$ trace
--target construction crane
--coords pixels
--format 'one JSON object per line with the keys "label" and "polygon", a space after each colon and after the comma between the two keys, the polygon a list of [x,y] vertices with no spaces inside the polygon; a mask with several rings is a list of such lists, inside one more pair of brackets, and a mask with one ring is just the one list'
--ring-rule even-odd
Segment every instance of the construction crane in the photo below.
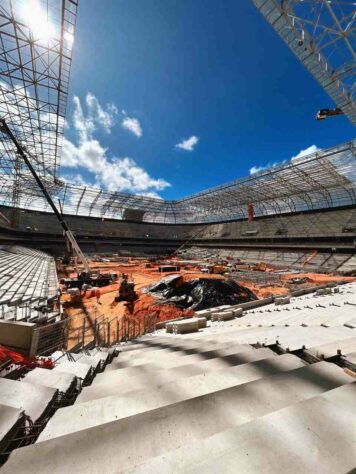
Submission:
{"label": "construction crane", "polygon": [[339,115],[343,115],[344,113],[340,108],[337,108],[333,109],[323,109],[319,110],[316,116],[316,120],[320,121],[325,119],[331,116]]}
{"label": "construction crane", "polygon": [[18,153],[24,161],[45,197],[56,216],[63,229],[65,238],[83,265],[86,272],[90,274],[91,270],[88,262],[81,250],[72,232],[58,210],[51,197],[31,163],[23,147],[19,143],[17,139],[12,132],[4,119],[0,119],[0,131],[7,135],[15,146]]}

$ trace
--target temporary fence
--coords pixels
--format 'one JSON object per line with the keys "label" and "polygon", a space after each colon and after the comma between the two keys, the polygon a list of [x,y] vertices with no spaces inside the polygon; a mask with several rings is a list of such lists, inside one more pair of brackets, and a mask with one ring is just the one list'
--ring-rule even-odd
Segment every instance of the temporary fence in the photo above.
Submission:
{"label": "temporary fence", "polygon": [[34,330],[31,347],[30,354],[34,356],[49,355],[57,350],[61,350],[75,352],[96,347],[108,347],[121,342],[126,342],[148,333],[155,331],[157,320],[157,314],[151,314],[137,320],[131,316],[125,316],[120,319],[114,318],[110,319],[104,316],[95,317],[94,322],[83,316],[78,326],[72,328],[72,321],[70,318],[51,324],[40,326]]}

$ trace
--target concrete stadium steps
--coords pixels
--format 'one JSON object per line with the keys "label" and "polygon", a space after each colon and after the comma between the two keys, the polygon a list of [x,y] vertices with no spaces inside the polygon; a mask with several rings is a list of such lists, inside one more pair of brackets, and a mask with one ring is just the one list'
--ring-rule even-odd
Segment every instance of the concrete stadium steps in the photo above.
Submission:
{"label": "concrete stadium steps", "polygon": [[23,381],[19,381],[2,378],[0,378],[0,404],[23,410],[27,416],[31,418],[32,422],[37,423],[42,419],[45,418],[49,411],[53,408],[58,396],[58,390],[53,388],[46,387]]}
{"label": "concrete stadium steps", "polygon": [[110,370],[114,370],[138,366],[145,365],[152,363],[157,367],[166,367],[175,366],[177,361],[181,364],[182,363],[198,362],[201,360],[205,360],[217,357],[224,357],[225,355],[229,355],[234,348],[234,343],[230,340],[224,343],[211,343],[207,340],[205,344],[195,347],[197,348],[191,347],[186,349],[182,348],[179,352],[167,353],[162,354],[160,350],[148,353],[141,357],[133,358],[120,362],[121,356],[118,361],[111,364]]}
{"label": "concrete stadium steps", "polygon": [[338,268],[338,271],[343,272],[349,272],[355,270],[356,266],[356,256],[354,255],[350,255],[348,259],[346,259],[344,263]]}
{"label": "concrete stadium steps", "polygon": [[266,348],[249,351],[241,351],[222,358],[217,358],[205,361],[198,364],[191,364],[183,365],[170,369],[164,369],[123,378],[120,371],[113,371],[105,373],[99,380],[95,379],[93,384],[82,392],[77,399],[77,403],[88,401],[106,396],[123,394],[134,390],[145,389],[150,389],[154,387],[171,381],[202,374],[206,374],[231,367],[239,366],[278,356],[268,348]]}
{"label": "concrete stadium steps", "polygon": [[[285,350],[293,351],[341,340],[347,339],[354,336],[353,329],[344,326],[327,328],[322,326],[309,327],[299,326],[288,327],[282,326],[258,327],[242,327],[236,326],[236,320],[227,325],[227,323],[216,323],[220,326],[210,326],[206,332],[202,334],[191,334],[189,338],[200,337],[198,338],[215,337],[219,334],[222,337],[226,337],[238,344],[249,344],[265,346],[272,345],[277,343]],[[134,373],[140,370],[140,366],[123,369],[125,374]]]}
{"label": "concrete stadium steps", "polygon": [[[234,248],[225,249],[213,246],[214,241],[212,240],[211,246],[196,247],[193,242],[191,247],[184,249],[180,256],[184,259],[193,259],[206,258],[213,255],[222,258],[238,258],[247,263],[254,264],[260,262],[268,263],[278,268],[291,268],[308,272],[328,272],[332,271],[347,272],[355,269],[355,258],[352,253],[335,253],[327,251],[320,251],[316,253],[313,249],[296,251],[286,249],[282,251],[278,250],[256,250],[252,248],[249,250],[238,250]],[[261,237],[261,232],[257,235]],[[305,237],[307,233],[302,236]]]}
{"label": "concrete stadium steps", "polygon": [[26,418],[23,410],[19,408],[15,408],[11,406],[7,405],[0,404],[0,464],[5,461],[5,455],[9,450],[9,445],[19,432],[24,432],[26,425]]}
{"label": "concrete stadium steps", "polygon": [[64,361],[55,367],[54,367],[53,371],[69,373],[77,377],[84,384],[90,383],[92,381],[94,374],[92,366],[88,364],[72,362],[73,361]]}
{"label": "concrete stadium steps", "polygon": [[262,308],[246,312],[244,316],[239,319],[237,324],[241,326],[264,326],[281,325],[292,326],[296,325],[311,326],[318,326],[322,325],[327,327],[340,326],[348,323],[353,317],[355,312],[356,298],[353,294],[348,291],[351,285],[345,285],[338,288],[341,292],[323,296],[313,294],[304,296],[297,298],[291,298],[291,303],[283,306],[268,305]]}
{"label": "concrete stadium steps", "polygon": [[[200,361],[199,365],[194,360],[192,363],[191,359],[186,359],[182,351],[182,357],[178,358],[173,367],[167,368],[163,368],[157,365],[154,365],[154,361],[149,363],[134,367],[118,368],[113,364],[108,368],[113,368],[113,370],[106,370],[104,374],[98,374],[94,383],[101,383],[106,379],[110,377],[114,377],[114,373],[118,375],[122,378],[123,374],[130,376],[143,375],[148,374],[154,370],[173,370],[174,368],[192,366],[199,366],[204,363],[204,367],[209,361],[213,365],[213,361],[219,360],[223,360],[225,364],[230,363],[236,354],[251,352],[254,350],[252,346],[248,344],[237,344],[232,342],[231,347],[227,354],[223,355],[217,353],[215,357],[211,357]],[[126,378],[122,381],[125,382]]]}
{"label": "concrete stadium steps", "polygon": [[354,336],[348,339],[336,341],[326,344],[316,346],[305,349],[304,353],[316,359],[326,359],[334,357],[338,355],[345,355],[351,351],[356,350],[356,333]]}
{"label": "concrete stadium steps", "polygon": [[77,378],[73,374],[51,370],[40,368],[37,367],[31,371],[26,374],[23,379],[26,382],[46,387],[51,388],[57,389],[60,393],[66,396],[71,394],[76,389],[77,385]]}
{"label": "concrete stadium steps", "polygon": [[[184,445],[189,446],[232,428],[241,428],[245,425],[286,408],[321,395],[340,386],[352,383],[354,379],[346,374],[339,366],[326,362],[319,362],[313,365],[301,367],[222,390],[137,414],[129,414],[124,418],[106,422],[99,409],[94,417],[92,411],[88,411],[84,420],[90,420],[92,427],[47,440],[14,451],[2,470],[6,474],[31,471],[39,474],[71,472],[120,472],[147,461],[153,457],[163,455]],[[115,397],[97,401],[109,412],[109,407],[103,402],[108,400],[113,401]],[[70,430],[71,421],[75,426],[78,422],[76,417],[68,421],[67,430]],[[74,409],[83,408],[86,404],[74,405]],[[169,404],[171,393],[165,394]]]}
{"label": "concrete stadium steps", "polygon": [[120,357],[119,361],[126,361],[136,359],[139,357],[143,357],[149,359],[158,355],[165,356],[182,352],[183,353],[187,354],[196,352],[205,348],[207,344],[213,345],[214,344],[221,344],[223,341],[219,338],[204,340],[205,341],[195,340],[191,340],[188,335],[182,339],[160,336],[158,339],[157,337],[146,339],[140,338],[145,341],[134,345],[131,350],[122,350],[120,346]]}
{"label": "concrete stadium steps", "polygon": [[[135,351],[125,352],[120,353],[120,356],[115,366],[120,367],[119,363],[126,364],[143,359],[146,361],[162,357],[166,358],[178,355],[192,355],[197,353],[209,351],[210,350],[218,345],[223,346],[223,341],[219,341],[219,339],[214,340],[202,341],[197,340],[195,341],[188,340],[178,341],[171,338],[165,340],[160,338],[160,341],[154,342],[156,341],[151,342],[152,346],[150,347],[144,347]],[[125,365],[121,366],[125,368]],[[225,344],[226,346],[229,342]]]}
{"label": "concrete stadium steps", "polygon": [[96,373],[95,369],[104,370],[106,365],[110,363],[117,354],[116,349],[88,351],[90,355],[82,353],[69,355],[78,361],[70,361],[60,353],[55,353],[53,359],[57,359],[57,365],[51,370],[37,367],[25,374],[22,380],[15,380],[0,378],[0,465],[6,461],[7,455],[16,447],[34,442],[43,428],[59,407],[72,405],[83,384],[91,382]]}
{"label": "concrete stadium steps", "polygon": [[76,404],[70,407],[59,410],[50,421],[38,440],[40,442],[97,426],[97,420],[100,419],[100,424],[109,423],[135,415],[171,405],[205,395],[217,392],[262,378],[296,369],[306,365],[298,358],[290,354],[286,354],[231,368],[226,368],[207,374],[203,374],[171,381],[166,383],[144,389],[134,390],[121,395],[115,395],[107,397],[105,392],[97,399]]}
{"label": "concrete stadium steps", "polygon": [[320,472],[330,474],[351,472],[356,464],[356,454],[353,441],[356,425],[354,410],[356,403],[356,382],[330,390],[323,394],[287,407],[232,429],[221,432],[208,438],[193,442],[180,448],[151,459],[123,472],[128,473],[154,474],[158,472],[191,473],[208,473],[217,472],[236,473],[237,465],[239,471],[244,473],[309,472]]}
{"label": "concrete stadium steps", "polygon": [[0,314],[5,319],[28,320],[39,317],[37,310],[30,313],[21,311],[14,313],[10,308],[14,306],[38,304],[45,304],[49,301],[53,300],[58,294],[59,287],[54,259],[43,252],[18,246],[0,246],[0,304],[4,309]]}
{"label": "concrete stadium steps", "polygon": [[[218,358],[225,358],[226,361],[228,357],[233,358],[237,351],[242,352],[240,345],[235,347],[232,343],[229,349],[224,348],[212,350],[199,354],[189,355],[184,355],[171,359],[165,360],[165,358],[159,358],[155,360],[146,362],[139,365],[135,365],[128,367],[116,367],[115,365],[108,367],[107,372],[115,371],[116,372],[120,372],[121,377],[123,378],[134,375],[154,372],[158,370],[177,368],[181,366],[211,360]],[[251,350],[252,348],[246,346],[246,350]],[[98,383],[102,377],[98,378]]]}
{"label": "concrete stadium steps", "polygon": [[[236,472],[236,466],[243,467],[243,472],[263,473],[263,463],[267,462],[266,472],[277,472],[279,459],[286,472],[305,472],[310,464],[316,472],[318,464],[328,473],[345,472],[354,468],[356,464],[353,454],[347,457],[346,453],[353,447],[355,427],[353,417],[355,390],[355,330],[342,325],[342,314],[334,314],[330,327],[315,325],[288,325],[282,324],[291,318],[289,307],[295,305],[313,306],[313,320],[317,321],[326,306],[341,297],[334,310],[353,308],[355,284],[340,286],[340,292],[333,295],[294,299],[292,304],[278,307],[281,312],[248,313],[241,318],[219,323],[210,322],[208,327],[187,335],[167,334],[161,331],[141,337],[137,342],[120,346],[119,358],[107,366],[105,372],[98,373],[90,386],[84,387],[75,404],[58,409],[34,444],[15,450],[3,468],[5,474],[29,471],[41,474],[70,472],[197,472]],[[54,372],[70,366],[69,372],[78,375],[74,370],[93,375],[98,359],[95,354],[74,356],[76,363],[60,356]],[[262,315],[265,320],[259,326],[248,326],[247,322]],[[275,325],[270,325],[271,314]]]}

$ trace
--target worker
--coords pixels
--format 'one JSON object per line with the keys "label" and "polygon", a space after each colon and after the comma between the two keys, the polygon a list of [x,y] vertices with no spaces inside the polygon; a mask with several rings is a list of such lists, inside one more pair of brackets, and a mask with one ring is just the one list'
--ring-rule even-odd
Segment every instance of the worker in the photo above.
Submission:
{"label": "worker", "polygon": [[96,299],[98,304],[101,304],[100,297],[101,297],[101,293],[99,288],[97,288],[96,291]]}

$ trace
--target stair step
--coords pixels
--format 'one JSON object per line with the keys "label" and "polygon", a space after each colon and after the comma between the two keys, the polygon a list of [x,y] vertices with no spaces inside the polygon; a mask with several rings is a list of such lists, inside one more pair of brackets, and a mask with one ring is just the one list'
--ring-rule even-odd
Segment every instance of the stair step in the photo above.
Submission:
{"label": "stair step", "polygon": [[[345,374],[341,368],[325,361],[228,389],[147,412],[87,429],[22,448],[12,453],[9,461],[4,467],[4,474],[24,472],[29,470],[38,474],[49,473],[54,474],[71,471],[76,468],[82,472],[116,472],[118,465],[122,471],[152,457],[174,449],[198,439],[206,438],[216,433],[248,422],[306,399],[314,397],[344,384],[350,383],[354,380]],[[90,410],[86,415],[91,416]]]}
{"label": "stair step", "polygon": [[77,403],[91,400],[99,397],[106,392],[107,396],[113,394],[122,394],[130,391],[152,386],[156,383],[167,383],[173,380],[177,380],[195,375],[204,374],[221,369],[225,369],[272,357],[277,357],[277,355],[267,348],[244,352],[238,352],[224,358],[217,358],[205,361],[198,364],[189,364],[167,369],[158,370],[155,374],[153,378],[151,373],[144,373],[128,377],[122,378],[119,371],[104,372],[101,377],[97,376],[92,385],[83,390],[77,399]]}
{"label": "stair step", "polygon": [[284,472],[296,473],[309,472],[320,472],[327,474],[333,474],[337,472],[351,472],[356,463],[356,453],[353,441],[356,430],[356,420],[354,416],[354,408],[356,404],[356,381],[331,390],[323,394],[287,407],[235,428],[218,433],[214,436],[185,445],[181,448],[151,459],[131,469],[125,470],[126,473],[154,474],[158,472],[191,473],[210,473],[214,472],[235,473],[237,465],[240,472],[254,474]]}

